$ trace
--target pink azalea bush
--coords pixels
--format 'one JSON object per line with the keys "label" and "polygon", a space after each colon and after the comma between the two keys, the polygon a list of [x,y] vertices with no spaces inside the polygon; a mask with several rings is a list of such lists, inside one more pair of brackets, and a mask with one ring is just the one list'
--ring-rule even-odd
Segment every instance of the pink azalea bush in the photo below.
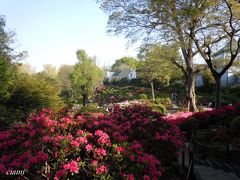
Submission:
{"label": "pink azalea bush", "polygon": [[[109,114],[109,116],[101,116],[100,118],[96,119],[91,118],[92,123],[87,123],[85,128],[95,130],[100,128],[101,129],[112,137],[113,141],[119,144],[123,144],[127,142],[128,144],[125,151],[125,155],[129,157],[132,163],[136,164],[141,163],[148,162],[146,167],[144,167],[144,171],[154,175],[149,177],[155,177],[166,175],[172,170],[175,163],[177,162],[179,149],[183,147],[184,141],[183,136],[178,128],[167,122],[163,118],[162,114],[152,111],[150,107],[139,105],[134,105],[129,107],[123,108],[116,106],[114,107],[114,111]],[[141,173],[142,166],[138,170],[139,177],[143,177],[145,175]],[[127,171],[132,169],[126,169]],[[127,173],[131,174],[130,172]]]}
{"label": "pink azalea bush", "polygon": [[135,106],[123,109],[115,107],[113,112],[107,116],[102,115],[94,116],[90,114],[75,114],[64,112],[56,114],[49,110],[42,110],[39,114],[34,114],[28,119],[27,123],[17,125],[6,131],[0,133],[0,146],[1,150],[0,159],[0,178],[5,178],[8,170],[24,169],[26,172],[25,176],[32,179],[38,176],[43,178],[56,179],[102,179],[106,178],[113,179],[159,179],[174,176],[173,170],[176,170],[176,165],[179,149],[183,147],[184,141],[183,137],[178,128],[165,121],[160,114],[152,111],[148,108],[143,106]]}
{"label": "pink azalea bush", "polygon": [[173,124],[178,126],[184,122],[187,121],[187,118],[193,115],[193,112],[178,112],[169,116],[165,116],[164,119],[169,122]]}
{"label": "pink azalea bush", "polygon": [[187,121],[188,121],[194,118],[199,120],[200,126],[215,124],[219,123],[223,123],[224,120],[235,117],[240,115],[240,104],[236,104],[235,106],[225,106],[221,108],[217,109],[212,109],[202,112],[193,113],[191,112],[179,112],[175,114],[168,116],[164,117],[165,120],[175,125],[179,126]]}
{"label": "pink azalea bush", "polygon": [[233,106],[225,106],[221,108],[217,109],[212,109],[202,112],[193,113],[189,112],[181,112],[174,114],[170,116],[164,117],[165,120],[175,125],[179,126],[181,130],[186,132],[188,136],[189,135],[190,135],[194,132],[196,132],[196,130],[207,129],[211,126],[214,126],[223,127],[223,128],[216,132],[216,136],[213,136],[213,139],[217,140],[227,139],[225,138],[221,138],[218,136],[229,136],[228,133],[228,129],[231,122],[235,117],[240,116],[240,103]]}

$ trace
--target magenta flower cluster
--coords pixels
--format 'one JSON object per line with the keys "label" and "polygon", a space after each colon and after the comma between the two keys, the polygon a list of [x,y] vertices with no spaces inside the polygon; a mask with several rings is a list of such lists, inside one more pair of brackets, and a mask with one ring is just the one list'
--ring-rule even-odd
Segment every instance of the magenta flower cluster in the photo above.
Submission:
{"label": "magenta flower cluster", "polygon": [[230,140],[226,138],[231,135],[230,128],[229,130],[230,123],[234,118],[240,116],[240,103],[237,104],[233,106],[225,106],[221,108],[217,109],[210,109],[206,111],[202,112],[198,112],[194,113],[190,112],[181,112],[174,114],[170,116],[164,117],[165,120],[174,125],[179,126],[181,130],[186,132],[186,135],[190,135],[198,130],[205,129],[209,129],[209,127],[213,126],[218,127],[218,129],[215,133],[211,135],[213,141],[228,141]]}
{"label": "magenta flower cluster", "polygon": [[67,112],[61,113],[55,113],[50,110],[45,109],[38,113],[31,116],[26,123],[13,126],[11,129],[0,133],[0,146],[1,150],[0,159],[0,177],[4,178],[7,171],[11,169],[23,169],[26,171],[25,176],[32,180],[37,176],[56,180],[61,179],[80,177],[84,179],[104,178],[127,179],[158,179],[161,177],[171,176],[172,169],[176,169],[175,165],[177,161],[179,149],[183,147],[184,141],[183,137],[179,129],[175,126],[165,121],[159,113],[151,111],[150,108],[142,106],[134,106],[123,109],[119,107],[115,107],[113,112],[106,116],[102,114],[72,114]]}

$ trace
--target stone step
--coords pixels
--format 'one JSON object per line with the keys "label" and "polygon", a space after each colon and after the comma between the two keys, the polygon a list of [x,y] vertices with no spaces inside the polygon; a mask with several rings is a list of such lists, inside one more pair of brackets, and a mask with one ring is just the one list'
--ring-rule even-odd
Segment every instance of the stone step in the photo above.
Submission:
{"label": "stone step", "polygon": [[[231,163],[226,163],[225,161],[221,161],[212,159],[209,159],[203,160],[195,155],[194,158],[194,171],[195,175],[199,178],[196,180],[240,180],[240,168],[238,165]],[[188,151],[185,151],[185,164],[188,168],[189,159],[189,156]]]}
{"label": "stone step", "polygon": [[230,173],[235,174],[239,179],[240,177],[240,167],[235,164],[228,163],[224,162],[220,162],[215,160],[206,160],[204,161],[200,159],[196,158],[194,160],[195,165],[199,166],[203,166],[212,168],[216,170],[221,170],[227,173]]}
{"label": "stone step", "polygon": [[217,170],[213,168],[204,166],[199,166],[195,165],[194,168],[194,172],[197,180],[240,180],[235,174],[225,172],[222,170]]}

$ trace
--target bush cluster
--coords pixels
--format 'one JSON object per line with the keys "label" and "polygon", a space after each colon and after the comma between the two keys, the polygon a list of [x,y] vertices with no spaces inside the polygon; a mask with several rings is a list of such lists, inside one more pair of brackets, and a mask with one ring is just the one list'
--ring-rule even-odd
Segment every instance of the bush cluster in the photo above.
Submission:
{"label": "bush cluster", "polygon": [[[227,106],[217,109],[212,109],[207,111],[194,113],[188,112],[184,113],[184,112],[177,113],[171,116],[167,117],[165,117],[166,120],[180,127],[181,130],[186,132],[186,133],[189,137],[191,134],[200,130],[210,129],[212,127],[217,128],[219,129],[212,138],[213,141],[217,141],[217,139],[225,141],[233,140],[236,138],[240,138],[239,133],[238,127],[240,127],[239,125],[240,109],[240,104],[237,104],[233,106]],[[225,136],[230,138],[231,139],[223,138],[216,138],[215,136]],[[220,129],[225,129],[223,130],[225,131],[221,130]]]}
{"label": "bush cluster", "polygon": [[46,109],[29,117],[27,123],[19,124],[6,131],[0,133],[0,146],[1,150],[0,163],[0,178],[6,178],[6,172],[9,170],[22,169],[26,170],[25,176],[30,179],[37,177],[53,179],[147,179],[166,179],[170,177],[178,180],[177,165],[178,155],[179,149],[183,147],[184,140],[179,129],[175,126],[165,121],[158,112],[152,112],[150,108],[142,106],[134,106],[123,109],[117,106],[112,113],[106,116],[100,113],[89,114],[81,113],[76,114],[65,110],[58,114]]}

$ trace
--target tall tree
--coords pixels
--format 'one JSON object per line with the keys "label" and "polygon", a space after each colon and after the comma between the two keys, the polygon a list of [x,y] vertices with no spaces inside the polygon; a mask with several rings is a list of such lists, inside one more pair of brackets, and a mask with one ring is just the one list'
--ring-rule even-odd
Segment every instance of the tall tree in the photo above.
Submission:
{"label": "tall tree", "polygon": [[[207,64],[216,82],[216,94],[215,107],[219,108],[221,104],[220,99],[221,101],[221,78],[228,69],[232,66],[240,51],[240,2],[236,0],[217,0],[212,2],[210,7],[203,3],[202,5],[206,7],[200,16],[195,14],[199,13],[196,8],[195,11],[190,12],[190,16],[192,19],[192,23],[189,29],[189,33],[201,55]],[[216,56],[220,51],[228,55],[221,67],[217,66],[215,61],[214,63],[214,58],[216,61]]]}
{"label": "tall tree", "polygon": [[173,65],[171,60],[174,58],[177,59],[181,59],[178,52],[178,48],[175,47],[177,46],[170,46],[164,45],[154,44],[143,48],[144,50],[140,52],[139,57],[142,61],[140,66],[138,69],[141,78],[146,79],[150,83],[152,91],[152,98],[154,102],[155,100],[154,85],[154,80],[156,80],[164,84],[169,85],[170,80],[173,78],[181,77],[182,75],[181,71],[176,67],[174,66]]}
{"label": "tall tree", "polygon": [[17,68],[18,70],[18,72],[23,73],[30,74],[31,75],[36,73],[36,69],[29,64],[25,63],[19,63]]}
{"label": "tall tree", "polygon": [[166,45],[154,44],[144,46],[138,55],[138,57],[142,60],[156,62],[155,65],[156,66],[154,69],[159,72],[158,80],[165,85],[169,85],[171,79],[181,79],[182,75],[181,71],[178,67],[174,66],[173,67],[172,59],[176,60],[184,66],[184,63],[182,58],[179,52],[179,48],[177,46],[173,45]]}
{"label": "tall tree", "polygon": [[53,84],[51,85],[57,89],[60,89],[60,83],[57,78],[57,71],[56,67],[51,64],[44,64],[43,66],[43,70],[40,72],[36,74],[39,76],[39,77],[44,79],[51,84]]}
{"label": "tall tree", "polygon": [[83,106],[85,106],[87,102],[90,95],[92,95],[95,89],[98,84],[103,78],[103,74],[101,69],[95,65],[93,58],[89,57],[84,50],[78,50],[76,53],[78,61],[75,65],[73,73],[71,75],[71,81],[72,87],[75,97],[77,97],[82,96],[83,100]]}
{"label": "tall tree", "polygon": [[62,108],[64,104],[59,96],[60,91],[59,88],[55,88],[55,86],[44,78],[38,74],[30,74],[22,72],[16,67],[16,80],[14,84],[15,85],[11,96],[5,103],[7,111],[5,119],[5,123],[9,123],[16,120],[26,120],[26,117],[31,113],[37,110],[44,108],[50,108],[58,110]]}
{"label": "tall tree", "polygon": [[45,64],[43,65],[43,69],[42,73],[46,75],[48,77],[52,78],[56,78],[57,74],[57,70],[55,66],[51,64]]}
{"label": "tall tree", "polygon": [[159,80],[159,78],[161,75],[161,71],[159,71],[159,62],[157,60],[153,59],[146,59],[145,61],[141,62],[140,66],[137,71],[138,71],[139,75],[139,77],[146,80],[150,83],[152,94],[152,100],[155,101],[155,97],[154,84],[154,80]]}
{"label": "tall tree", "polygon": [[15,32],[6,30],[6,21],[4,16],[0,15],[0,103],[2,103],[7,99],[10,97],[14,84],[14,74],[16,62],[25,56],[26,52],[19,53],[15,52],[15,51],[12,47],[15,42],[14,40]]}
{"label": "tall tree", "polygon": [[71,104],[72,100],[72,91],[71,84],[70,75],[73,71],[74,69],[73,65],[61,65],[58,71],[57,77],[61,87],[61,95],[65,101],[65,103],[70,104]]}
{"label": "tall tree", "polygon": [[101,4],[101,8],[109,14],[108,28],[108,32],[112,32],[118,34],[123,34],[132,41],[143,40],[168,42],[173,42],[178,44],[181,50],[182,55],[185,62],[185,67],[176,60],[174,60],[175,64],[182,70],[183,70],[187,81],[186,90],[187,88],[186,97],[189,111],[197,111],[195,89],[195,82],[196,76],[199,71],[194,65],[194,57],[198,54],[198,50],[195,48],[193,39],[191,39],[188,32],[193,20],[187,16],[192,9],[197,9],[204,2],[197,0],[167,0],[169,1],[161,0],[152,0],[148,1],[144,0],[98,0]]}
{"label": "tall tree", "polygon": [[123,57],[119,59],[115,61],[115,62],[112,66],[112,71],[118,71],[119,69],[119,67],[120,69],[122,65],[126,65],[130,68],[136,69],[138,67],[139,63],[140,62],[136,59],[131,57]]}

